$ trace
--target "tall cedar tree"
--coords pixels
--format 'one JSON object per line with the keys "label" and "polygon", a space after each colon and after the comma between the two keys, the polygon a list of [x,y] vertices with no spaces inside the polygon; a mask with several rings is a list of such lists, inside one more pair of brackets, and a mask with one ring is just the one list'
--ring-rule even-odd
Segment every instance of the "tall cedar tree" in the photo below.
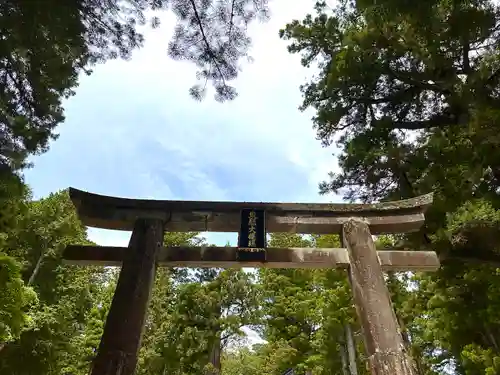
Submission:
{"label": "tall cedar tree", "polygon": [[[280,35],[291,41],[290,52],[302,54],[304,66],[319,65],[319,75],[302,87],[304,100],[302,108],[313,107],[316,111],[313,121],[319,138],[326,147],[336,140],[340,149],[339,161],[340,171],[330,175],[331,179],[319,185],[322,192],[344,192],[346,199],[368,201],[404,198],[434,191],[434,203],[428,213],[426,225],[421,232],[410,237],[412,249],[432,248],[449,260],[436,275],[415,277],[416,290],[406,302],[408,329],[416,349],[424,358],[421,374],[444,373],[452,367],[459,374],[491,374],[500,372],[499,322],[495,307],[500,302],[499,286],[495,270],[488,262],[499,259],[498,232],[500,173],[499,153],[500,117],[500,12],[497,2],[482,0],[369,1],[340,1],[338,8],[332,9],[319,2],[316,7],[317,15],[289,23]],[[473,266],[472,259],[480,263]]]}

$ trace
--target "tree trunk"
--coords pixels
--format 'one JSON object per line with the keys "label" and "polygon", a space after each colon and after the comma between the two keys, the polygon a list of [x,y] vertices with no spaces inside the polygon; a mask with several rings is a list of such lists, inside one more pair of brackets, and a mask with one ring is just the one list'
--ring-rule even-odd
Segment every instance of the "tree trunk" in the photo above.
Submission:
{"label": "tree trunk", "polygon": [[38,259],[34,269],[33,270],[27,283],[27,286],[31,286],[33,283],[41,267],[42,263],[43,260],[45,256],[45,252],[42,250],[42,252]]}
{"label": "tree trunk", "polygon": [[495,352],[498,353],[499,349],[497,342],[494,335],[493,334],[490,329],[486,328],[487,335],[490,341],[491,345],[495,348]]}
{"label": "tree trunk", "polygon": [[351,327],[348,323],[345,326],[345,332],[347,348],[349,361],[349,369],[350,375],[358,375],[357,365],[356,360],[356,351],[355,344],[353,339],[353,335]]}
{"label": "tree trunk", "polygon": [[211,374],[216,375],[220,374],[221,370],[221,342],[220,333],[218,333],[212,345],[212,347],[210,351],[210,355],[209,362],[212,367],[213,371]]}
{"label": "tree trunk", "polygon": [[342,374],[345,375],[350,375],[348,371],[349,371],[348,366],[347,354],[347,350],[345,342],[345,340],[341,339],[340,342],[341,342],[340,347],[340,352],[342,368]]}

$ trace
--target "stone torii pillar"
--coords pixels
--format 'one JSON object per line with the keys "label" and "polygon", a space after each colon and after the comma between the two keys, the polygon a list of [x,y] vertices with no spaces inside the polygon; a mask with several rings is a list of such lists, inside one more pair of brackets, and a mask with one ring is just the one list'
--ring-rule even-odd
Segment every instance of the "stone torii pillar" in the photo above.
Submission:
{"label": "stone torii pillar", "polygon": [[[178,267],[227,267],[312,268],[343,268],[348,270],[359,319],[362,327],[372,375],[414,375],[412,361],[404,349],[403,342],[382,271],[432,271],[439,268],[439,259],[433,251],[376,251],[371,234],[412,232],[419,229],[425,220],[424,212],[432,202],[432,194],[403,201],[372,204],[322,204],[168,201],[128,199],[93,194],[70,188],[70,196],[84,225],[100,228],[132,231],[129,247],[67,246],[63,256],[67,264],[89,265],[122,266],[115,294],[109,311],[99,349],[91,370],[91,375],[132,375],[135,370],[149,298],[157,266]],[[257,251],[258,257],[246,256],[240,259],[242,249],[231,247],[162,247],[164,230],[175,232],[202,231],[225,232],[239,232],[243,213],[249,210],[264,211],[265,228],[270,232],[288,232],[318,234],[342,234],[345,248],[333,249],[287,248],[247,249]]]}
{"label": "stone torii pillar", "polygon": [[365,349],[368,356],[368,365],[372,375],[414,375],[414,364],[406,351],[400,329],[391,300],[390,294],[384,279],[382,268],[378,258],[373,239],[367,224],[360,219],[351,219],[343,227],[343,241],[348,250],[350,263],[349,272],[349,278],[358,315],[363,332]]}
{"label": "stone torii pillar", "polygon": [[138,219],[135,224],[130,241],[128,251],[124,252],[122,267],[118,281],[96,357],[94,361],[91,375],[118,375],[133,374],[136,368],[138,352],[140,345],[146,313],[155,276],[157,251],[163,244],[163,231],[164,221],[156,219]]}

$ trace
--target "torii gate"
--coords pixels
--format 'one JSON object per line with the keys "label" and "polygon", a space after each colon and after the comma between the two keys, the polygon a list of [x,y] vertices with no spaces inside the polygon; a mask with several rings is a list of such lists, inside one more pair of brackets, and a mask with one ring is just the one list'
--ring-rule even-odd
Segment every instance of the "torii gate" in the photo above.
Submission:
{"label": "torii gate", "polygon": [[[371,234],[412,232],[418,230],[425,221],[424,213],[432,201],[432,194],[401,201],[372,204],[324,204],[224,202],[147,200],[119,198],[94,194],[70,188],[70,196],[84,225],[106,229],[133,231],[128,247],[68,246],[63,256],[67,264],[89,265],[122,266],[114,297],[107,318],[99,349],[91,370],[91,375],[132,375],[135,370],[148,303],[157,265],[171,267],[239,267],[302,268],[347,268],[360,323],[363,331],[369,366],[373,375],[414,375],[414,369],[411,358],[407,355],[382,271],[434,271],[441,265],[435,251],[376,251]],[[289,248],[265,248],[266,230],[270,232],[291,232],[307,234],[340,234],[345,248],[331,249]],[[239,247],[162,247],[164,231],[177,232],[239,232]]]}

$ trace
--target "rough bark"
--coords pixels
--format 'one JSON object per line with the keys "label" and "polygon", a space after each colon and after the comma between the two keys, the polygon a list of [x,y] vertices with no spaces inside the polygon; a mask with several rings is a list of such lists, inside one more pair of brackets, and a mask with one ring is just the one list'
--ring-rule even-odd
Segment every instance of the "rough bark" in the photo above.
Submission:
{"label": "rough bark", "polygon": [[141,340],[144,322],[154,278],[157,249],[161,247],[163,240],[163,221],[156,219],[139,219],[136,223],[130,241],[128,250],[123,263],[113,300],[109,311],[97,355],[94,361],[91,375],[130,375],[134,373],[137,362],[137,356]]}
{"label": "rough bark", "polygon": [[369,368],[372,375],[415,375],[413,364],[411,359],[406,352],[401,334],[394,311],[387,286],[384,279],[382,269],[378,259],[373,239],[367,224],[359,219],[351,219],[343,227],[343,240],[348,250],[351,264],[349,269],[351,285],[359,319],[362,327],[368,359]]}
{"label": "rough bark", "polygon": [[349,367],[350,375],[358,375],[358,372],[356,360],[356,350],[351,327],[348,323],[345,326],[345,332],[347,349],[349,361]]}
{"label": "rough bark", "polygon": [[346,345],[342,336],[339,341],[340,341],[340,352],[342,368],[342,374],[345,375],[350,375],[348,372],[348,365],[347,354]]}
{"label": "rough bark", "polygon": [[220,374],[221,370],[221,342],[220,333],[217,333],[217,334],[211,347],[210,354],[209,362],[211,366],[211,373],[212,375],[216,375]]}

